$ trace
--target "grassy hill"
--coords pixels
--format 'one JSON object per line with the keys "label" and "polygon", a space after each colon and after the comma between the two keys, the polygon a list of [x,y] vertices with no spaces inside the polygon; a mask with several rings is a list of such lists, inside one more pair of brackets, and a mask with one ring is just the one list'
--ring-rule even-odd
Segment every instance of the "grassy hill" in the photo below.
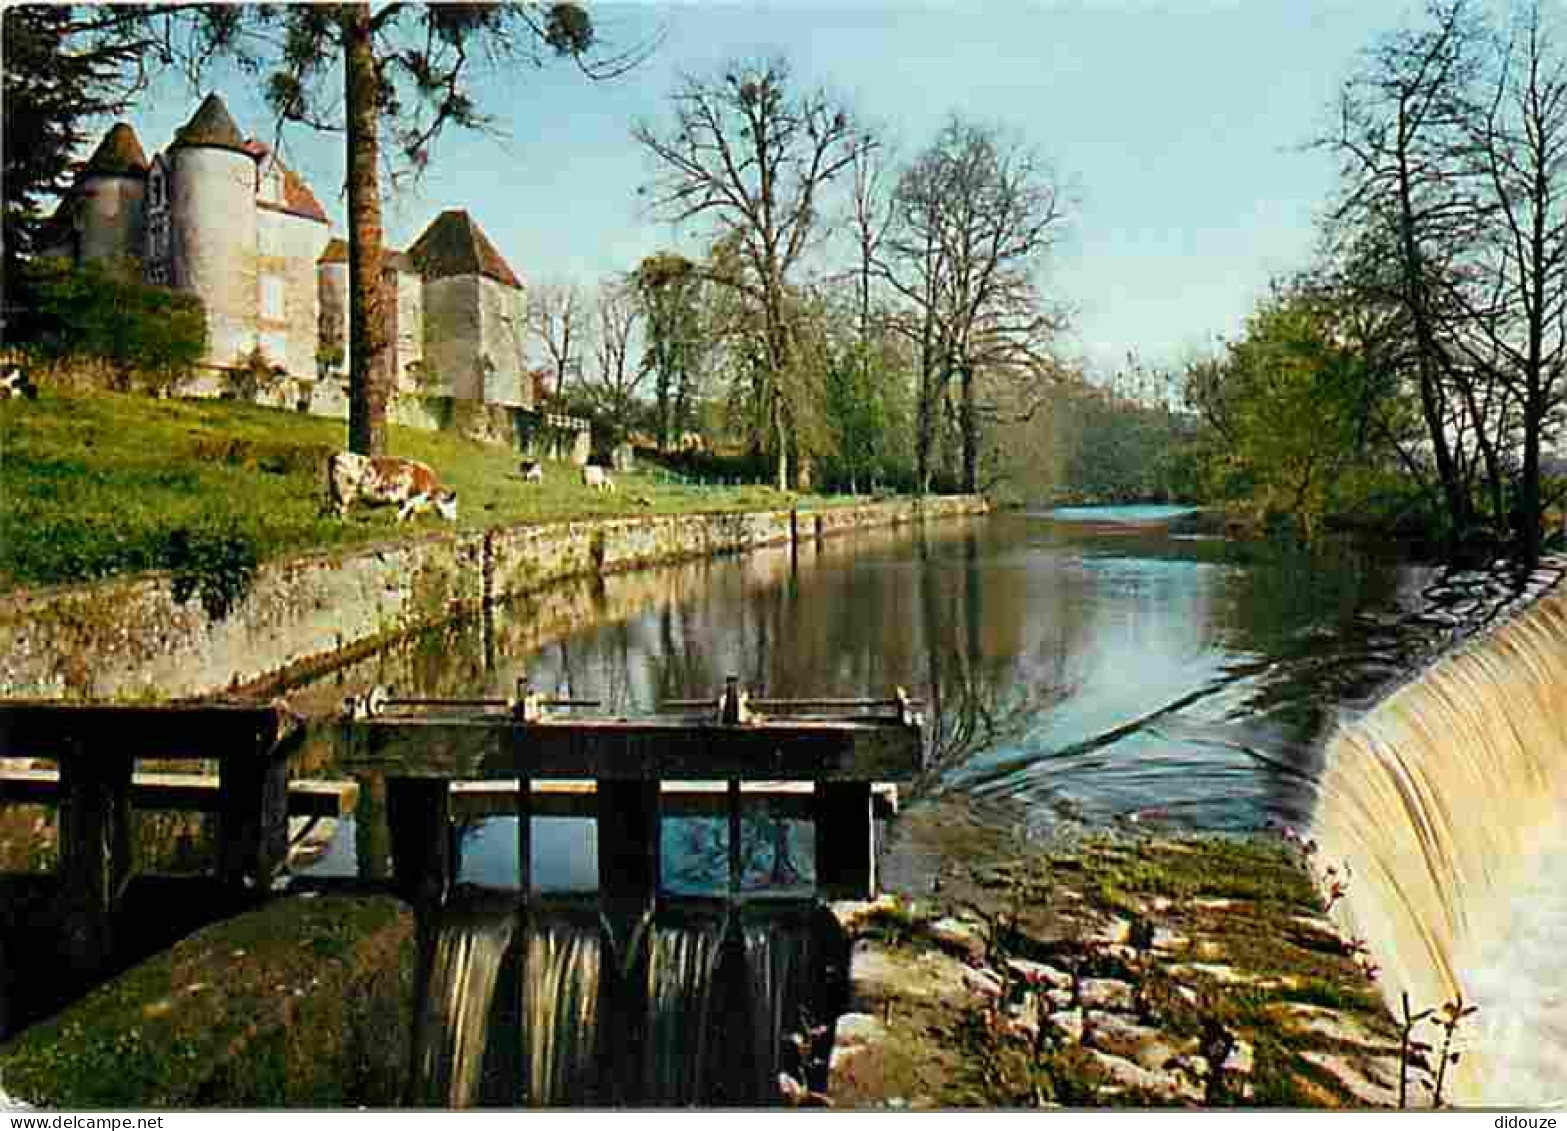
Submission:
{"label": "grassy hill", "polygon": [[[399,532],[446,525],[430,514],[398,527],[393,510],[357,511],[345,522],[324,511],[326,458],[346,443],[345,423],[232,402],[164,400],[133,394],[74,394],[45,389],[37,401],[0,402],[0,590],[35,584],[79,581],[169,565],[170,541],[204,535],[241,539],[263,561],[299,551],[385,539]],[[591,493],[568,464],[547,464],[544,485],[523,483],[516,453],[449,435],[393,427],[391,453],[428,462],[459,495],[461,528],[601,515],[756,509],[786,505],[796,498],[765,487],[697,487],[665,482],[651,473],[617,476],[617,493]]]}

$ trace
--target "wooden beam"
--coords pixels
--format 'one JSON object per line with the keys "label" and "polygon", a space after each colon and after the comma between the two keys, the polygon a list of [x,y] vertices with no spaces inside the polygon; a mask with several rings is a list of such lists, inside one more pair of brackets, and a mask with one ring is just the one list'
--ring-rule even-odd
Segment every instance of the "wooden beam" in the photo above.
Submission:
{"label": "wooden beam", "polygon": [[293,725],[293,717],[282,704],[112,704],[22,700],[0,701],[0,757],[59,759],[64,756],[95,756],[101,752],[117,758],[204,759],[253,755],[273,748]]}
{"label": "wooden beam", "polygon": [[[557,780],[532,783],[530,801],[532,816],[555,818],[593,818],[598,814],[597,800],[591,780]],[[486,781],[460,781],[452,783],[452,805],[456,817],[476,818],[518,815],[518,784],[515,780],[497,779]],[[663,817],[716,817],[726,814],[728,803],[727,783],[719,781],[664,782],[659,798]],[[741,784],[742,803],[764,805],[770,814],[801,820],[813,819],[817,808],[811,782],[756,782]],[[887,782],[872,785],[872,807],[878,820],[896,816],[898,800],[897,787]]]}
{"label": "wooden beam", "polygon": [[[166,772],[136,772],[131,779],[129,796],[131,807],[137,810],[196,812],[217,812],[219,808],[219,779],[216,775]],[[340,818],[353,812],[359,792],[359,784],[350,780],[295,779],[288,783],[288,811],[291,816],[306,816]],[[0,769],[0,804],[57,805],[60,799],[60,772],[53,769]]]}
{"label": "wooden beam", "polygon": [[921,743],[918,729],[883,721],[792,721],[731,727],[671,717],[630,720],[569,720],[522,724],[498,717],[465,719],[375,718],[342,722],[344,763],[349,768],[372,768],[400,776],[481,779],[530,777],[536,779],[587,778],[616,781],[699,780],[909,781],[921,770]]}
{"label": "wooden beam", "polygon": [[393,880],[399,893],[418,909],[442,904],[456,879],[458,866],[448,783],[429,779],[389,778],[387,782],[387,822],[390,832]]}
{"label": "wooden beam", "polygon": [[868,783],[818,783],[815,838],[817,889],[825,899],[873,899],[877,891],[875,830]]}
{"label": "wooden beam", "polygon": [[658,782],[630,781],[600,781],[598,785],[597,844],[600,892],[606,900],[649,904],[657,895],[661,871],[660,798]]}
{"label": "wooden beam", "polygon": [[67,961],[76,972],[96,973],[112,955],[112,918],[119,896],[134,867],[134,851],[128,799],[131,759],[106,755],[98,758],[68,758],[63,776],[59,836],[60,856],[59,869],[65,912],[63,920],[64,948]]}

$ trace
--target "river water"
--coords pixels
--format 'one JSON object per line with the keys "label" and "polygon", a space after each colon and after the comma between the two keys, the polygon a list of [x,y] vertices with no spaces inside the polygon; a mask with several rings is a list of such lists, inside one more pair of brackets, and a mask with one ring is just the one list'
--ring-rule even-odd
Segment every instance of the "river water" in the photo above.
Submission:
{"label": "river water", "polygon": [[[1338,543],[1314,551],[1213,535],[1181,508],[1127,507],[1009,514],[931,524],[925,531],[866,531],[824,541],[571,585],[387,650],[290,693],[297,706],[323,713],[377,683],[408,697],[511,695],[521,677],[546,694],[598,700],[604,713],[647,714],[663,699],[713,696],[730,674],[765,698],[883,696],[902,686],[926,704],[930,768],[905,805],[958,799],[971,813],[1023,836],[1046,835],[1056,824],[1127,822],[1172,829],[1231,831],[1305,822],[1311,813],[1322,734],[1341,713],[1356,713],[1441,648],[1497,615],[1516,591],[1519,579],[1412,564],[1387,547]],[[591,821],[534,818],[534,887],[589,890],[596,877]],[[665,865],[671,890],[701,892],[721,883],[718,821],[668,821]],[[508,818],[490,818],[465,828],[464,878],[503,887],[515,881],[515,831]],[[803,825],[748,850],[748,886],[812,882]],[[351,874],[357,866],[351,826],[314,867],[319,875]],[[307,758],[312,773],[333,774],[333,754],[326,748]]]}

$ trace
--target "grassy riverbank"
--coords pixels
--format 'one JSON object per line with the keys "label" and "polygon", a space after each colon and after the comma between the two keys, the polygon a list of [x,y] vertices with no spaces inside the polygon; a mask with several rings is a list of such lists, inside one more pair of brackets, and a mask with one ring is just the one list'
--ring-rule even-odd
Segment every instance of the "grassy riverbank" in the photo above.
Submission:
{"label": "grassy riverbank", "polygon": [[[180,401],[102,392],[77,396],[46,389],[37,400],[0,403],[0,591],[26,585],[79,581],[169,566],[177,531],[235,540],[262,561],[298,552],[384,539],[398,529],[391,509],[356,513],[346,523],[323,513],[325,459],[345,442],[343,422],[225,401]],[[667,482],[648,472],[617,476],[618,492],[590,492],[572,466],[547,464],[544,485],[523,483],[516,453],[442,433],[392,428],[392,453],[429,462],[460,495],[460,528],[606,515],[765,509],[796,504],[831,505],[832,500],[795,496],[759,486],[699,487]],[[402,528],[433,527],[441,521],[427,515]]]}

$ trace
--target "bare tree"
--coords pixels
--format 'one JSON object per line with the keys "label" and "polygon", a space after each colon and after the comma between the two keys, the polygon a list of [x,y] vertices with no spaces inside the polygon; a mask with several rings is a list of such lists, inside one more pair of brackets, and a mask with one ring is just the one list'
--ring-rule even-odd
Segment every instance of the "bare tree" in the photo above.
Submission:
{"label": "bare tree", "polygon": [[529,297],[528,310],[529,329],[538,339],[543,347],[546,361],[554,376],[552,395],[559,398],[564,392],[568,375],[581,370],[582,340],[590,314],[580,288],[576,284],[568,282],[551,282],[538,285]]}
{"label": "bare tree", "polygon": [[[1040,298],[1036,279],[1065,222],[1064,197],[1057,180],[1036,154],[995,128],[954,117],[901,177],[895,196],[895,226],[877,260],[879,272],[914,310],[910,331],[919,339],[922,354],[917,459],[921,489],[929,489],[938,405],[950,406],[961,448],[961,482],[964,490],[975,491],[979,483],[980,419],[977,379],[986,364],[1014,364],[1026,355],[1035,355],[1064,320],[1060,312],[1050,313]],[[953,378],[958,384],[956,405],[951,400]]]}
{"label": "bare tree", "polygon": [[1473,419],[1480,401],[1463,390],[1464,373],[1453,338],[1452,283],[1465,254],[1483,232],[1483,209],[1478,208],[1463,135],[1475,118],[1474,91],[1481,67],[1484,33],[1471,0],[1431,0],[1427,27],[1402,30],[1386,38],[1369,56],[1365,68],[1345,85],[1339,98],[1337,131],[1322,142],[1341,156],[1341,196],[1333,211],[1337,244],[1358,267],[1348,274],[1369,303],[1394,305],[1402,314],[1408,337],[1407,368],[1412,371],[1438,480],[1451,526],[1456,533],[1470,526],[1472,515],[1467,444],[1489,444],[1489,422]]}
{"label": "bare tree", "polygon": [[635,125],[632,137],[655,159],[659,172],[647,192],[654,210],[674,222],[699,220],[709,225],[715,243],[732,239],[742,269],[727,273],[721,282],[740,291],[761,316],[762,365],[754,371],[762,387],[756,401],[766,416],[766,438],[774,449],[779,490],[789,488],[789,459],[799,415],[790,388],[792,337],[788,296],[801,260],[822,228],[822,193],[869,141],[853,128],[844,109],[824,92],[795,92],[787,63],[775,60],[761,63],[734,62],[716,79],[685,78],[673,95],[674,121],[661,130],[645,122]]}
{"label": "bare tree", "polygon": [[1567,365],[1567,159],[1567,63],[1536,0],[1522,11],[1519,26],[1496,74],[1490,107],[1476,127],[1475,150],[1491,191],[1497,237],[1483,246],[1483,296],[1469,308],[1481,307],[1472,321],[1519,412],[1522,448],[1513,523],[1521,557],[1531,565],[1540,558],[1542,525],[1541,446],[1547,422],[1561,407],[1564,369]]}
{"label": "bare tree", "polygon": [[639,391],[650,371],[636,360],[636,339],[642,314],[632,285],[623,278],[612,276],[601,281],[592,315],[593,328],[592,361],[584,373],[584,390],[594,406],[597,417],[617,443],[628,433]]}

